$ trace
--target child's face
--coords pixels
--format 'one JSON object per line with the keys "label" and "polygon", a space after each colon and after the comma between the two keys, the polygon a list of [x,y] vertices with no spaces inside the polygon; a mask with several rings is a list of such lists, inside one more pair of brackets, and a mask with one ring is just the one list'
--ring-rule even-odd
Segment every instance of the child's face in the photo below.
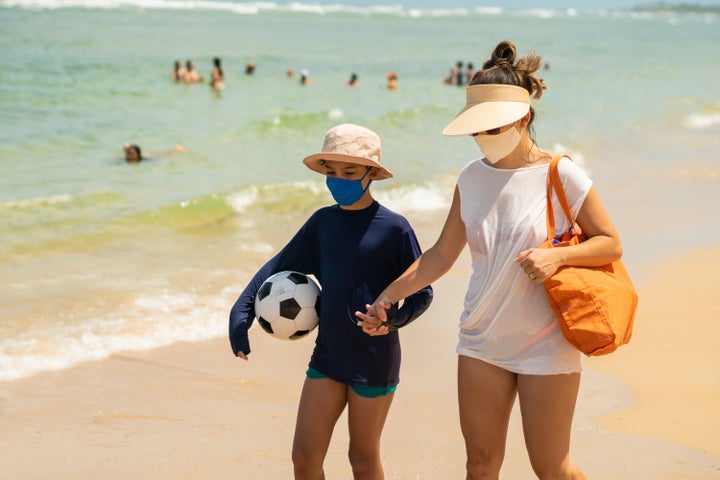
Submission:
{"label": "child's face", "polygon": [[333,198],[341,208],[350,209],[357,209],[366,207],[372,202],[372,198],[368,190],[371,182],[372,175],[376,169],[372,169],[368,166],[338,161],[325,161],[322,165],[325,171],[326,177],[326,184]]}
{"label": "child's face", "polygon": [[[325,161],[323,165],[326,177],[341,178],[349,180],[357,180],[362,178],[367,171],[367,166],[351,163],[339,161]],[[369,180],[373,175],[372,170],[366,178]]]}

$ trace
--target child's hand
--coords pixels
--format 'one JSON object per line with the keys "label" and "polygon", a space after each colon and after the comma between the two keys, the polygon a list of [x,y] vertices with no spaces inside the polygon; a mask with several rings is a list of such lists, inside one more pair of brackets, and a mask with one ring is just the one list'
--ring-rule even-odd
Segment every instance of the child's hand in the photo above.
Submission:
{"label": "child's hand", "polygon": [[366,305],[367,312],[363,313],[359,311],[355,311],[355,316],[361,320],[357,323],[366,334],[374,336],[379,335],[385,335],[390,331],[387,322],[387,316],[386,312],[391,308],[392,304],[384,300],[377,299],[373,305]]}
{"label": "child's hand", "polygon": [[247,355],[243,352],[242,351],[238,351],[236,354],[236,356],[246,361],[248,360],[248,359]]}

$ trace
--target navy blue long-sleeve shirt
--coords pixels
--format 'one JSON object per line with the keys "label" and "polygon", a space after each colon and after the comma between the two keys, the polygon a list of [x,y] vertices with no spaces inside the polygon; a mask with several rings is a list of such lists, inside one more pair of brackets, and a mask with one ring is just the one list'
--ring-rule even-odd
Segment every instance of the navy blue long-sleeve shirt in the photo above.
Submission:
{"label": "navy blue long-sleeve shirt", "polygon": [[320,320],[316,342],[309,366],[336,381],[348,384],[372,386],[390,386],[399,383],[401,352],[397,329],[408,324],[425,311],[432,300],[432,288],[428,286],[405,299],[399,309],[395,305],[388,313],[388,320],[391,330],[388,335],[372,336],[365,334],[358,325],[354,311],[365,311],[365,305],[373,302],[386,287],[410,266],[421,253],[414,231],[404,217],[384,207],[376,201],[370,206],[361,210],[345,210],[336,205],[322,208],[314,213],[285,247],[258,271],[237,300],[230,313],[229,332],[233,352],[250,352],[247,332],[254,320],[254,299],[261,285],[269,276],[280,271],[292,270],[315,275],[322,287],[320,306]]}

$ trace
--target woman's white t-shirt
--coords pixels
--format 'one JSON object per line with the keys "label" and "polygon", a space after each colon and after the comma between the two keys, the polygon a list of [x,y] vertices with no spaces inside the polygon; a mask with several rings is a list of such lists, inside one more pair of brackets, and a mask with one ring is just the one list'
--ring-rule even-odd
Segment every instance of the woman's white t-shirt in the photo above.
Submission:
{"label": "woman's white t-shirt", "polygon": [[[548,302],[543,286],[532,282],[514,259],[524,250],[538,246],[547,239],[546,218],[547,164],[509,170],[495,168],[478,159],[471,162],[462,169],[457,183],[460,196],[461,216],[465,224],[468,244],[472,260],[472,274],[461,314],[458,354],[479,359],[516,373],[529,374],[557,374],[581,371],[580,352],[564,339]],[[587,175],[568,158],[562,158],[558,167],[564,189],[574,220],[593,184]],[[570,227],[554,195],[553,206],[556,216],[556,232],[566,231]]]}

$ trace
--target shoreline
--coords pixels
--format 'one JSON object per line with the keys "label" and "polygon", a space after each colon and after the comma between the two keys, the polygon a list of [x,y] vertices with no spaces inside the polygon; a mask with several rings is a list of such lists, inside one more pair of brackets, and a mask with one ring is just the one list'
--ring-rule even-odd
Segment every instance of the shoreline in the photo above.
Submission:
{"label": "shoreline", "polygon": [[[254,328],[250,332],[254,352],[247,363],[233,357],[225,338],[114,355],[108,359],[0,384],[0,405],[4,426],[0,441],[4,457],[4,474],[11,478],[144,478],[151,472],[155,479],[225,478],[240,473],[243,478],[287,478],[291,476],[290,450],[296,408],[312,341],[281,342]],[[720,477],[720,418],[715,412],[720,392],[711,371],[720,355],[712,346],[718,309],[711,301],[710,263],[717,263],[719,247],[685,253],[661,267],[647,266],[636,285],[641,299],[632,342],[607,357],[584,359],[585,368],[573,429],[572,457],[590,478],[706,479]],[[404,330],[402,379],[383,436],[383,458],[388,479],[461,478],[464,474],[464,448],[457,418],[455,375],[457,322],[468,274],[466,259],[461,257],[454,268],[435,284],[437,297],[425,315]],[[512,415],[503,477],[531,478],[517,407]],[[328,478],[351,478],[346,459],[347,438],[344,415],[338,423],[325,465]],[[673,329],[679,311],[696,322],[695,335]],[[687,305],[677,302],[677,297],[692,300]]]}

